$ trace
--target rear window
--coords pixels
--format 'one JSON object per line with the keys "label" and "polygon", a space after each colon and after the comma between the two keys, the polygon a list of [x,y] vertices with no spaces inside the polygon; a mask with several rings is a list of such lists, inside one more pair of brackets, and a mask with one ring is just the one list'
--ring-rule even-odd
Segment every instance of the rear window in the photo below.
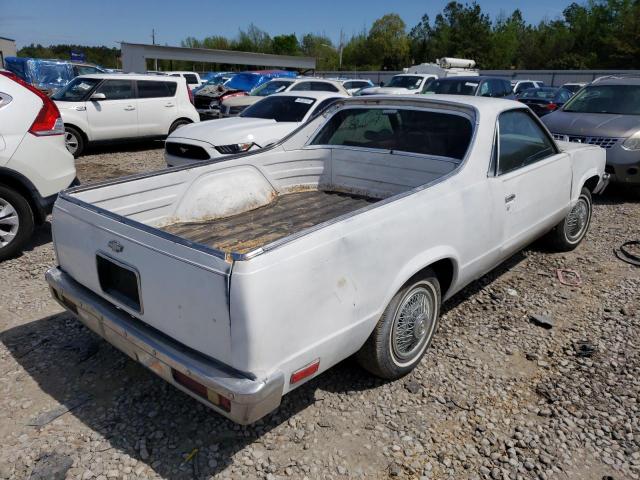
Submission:
{"label": "rear window", "polygon": [[189,85],[197,84],[199,83],[198,80],[197,76],[194,74],[184,74],[184,77]]}
{"label": "rear window", "polygon": [[437,79],[432,81],[426,89],[425,93],[445,94],[466,95],[475,95],[481,81],[477,80],[462,79],[458,80],[439,80]]}
{"label": "rear window", "polygon": [[152,98],[171,97],[175,96],[177,88],[176,82],[156,81],[141,80],[137,82],[138,92],[138,98]]}
{"label": "rear window", "polygon": [[470,143],[472,132],[471,122],[465,117],[456,114],[421,110],[372,108],[352,108],[337,112],[322,129],[311,143],[315,145],[331,145],[391,150],[445,157],[461,160],[464,156]]}

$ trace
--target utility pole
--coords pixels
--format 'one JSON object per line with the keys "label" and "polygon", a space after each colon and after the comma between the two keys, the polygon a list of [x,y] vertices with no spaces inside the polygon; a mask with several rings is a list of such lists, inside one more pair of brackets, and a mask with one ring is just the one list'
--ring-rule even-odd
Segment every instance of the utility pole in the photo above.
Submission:
{"label": "utility pole", "polygon": [[[156,45],[155,36],[155,30],[156,29],[152,28],[152,35],[151,33],[152,41],[152,45]],[[156,57],[154,60],[154,70],[157,71],[158,69],[158,62]]]}
{"label": "utility pole", "polygon": [[342,68],[343,49],[344,47],[344,39],[343,30],[341,29],[340,35],[339,54],[339,70],[343,69]]}

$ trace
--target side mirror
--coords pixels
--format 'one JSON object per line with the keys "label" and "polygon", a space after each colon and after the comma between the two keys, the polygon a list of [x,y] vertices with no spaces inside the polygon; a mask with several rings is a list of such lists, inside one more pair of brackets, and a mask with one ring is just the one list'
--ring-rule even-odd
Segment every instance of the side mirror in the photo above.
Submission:
{"label": "side mirror", "polygon": [[97,101],[106,100],[106,95],[103,93],[95,93],[91,95],[90,100],[93,101]]}

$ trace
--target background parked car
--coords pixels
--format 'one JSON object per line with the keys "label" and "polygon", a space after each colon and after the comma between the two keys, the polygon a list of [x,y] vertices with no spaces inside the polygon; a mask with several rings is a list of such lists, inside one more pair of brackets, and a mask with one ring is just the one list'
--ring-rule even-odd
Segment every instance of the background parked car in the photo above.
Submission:
{"label": "background parked car", "polygon": [[363,88],[357,93],[360,95],[375,95],[398,94],[416,94],[423,93],[425,88],[431,80],[438,78],[433,74],[400,74],[392,77],[389,83],[386,85],[378,87]]}
{"label": "background parked car", "polygon": [[181,165],[262,148],[283,138],[340,98],[348,98],[346,93],[306,91],[279,93],[266,97],[249,107],[237,117],[227,118],[186,126],[170,135],[165,143],[165,159],[169,166]]}
{"label": "background parked car", "polygon": [[261,85],[275,78],[294,78],[297,76],[296,72],[280,70],[264,70],[260,71],[250,71],[237,73],[229,80],[223,84],[208,86],[201,88],[195,95],[195,105],[202,119],[221,118],[220,107],[222,100],[231,96],[237,96],[244,95]]}
{"label": "background parked car", "polygon": [[425,89],[425,94],[441,94],[464,95],[514,99],[510,82],[501,78],[482,76],[470,76],[468,77],[460,76],[458,77],[451,77],[433,80]]}
{"label": "background parked car", "polygon": [[339,82],[340,82],[350,95],[352,95],[361,89],[375,87],[372,81],[368,79],[334,79]]}
{"label": "background parked car", "polygon": [[574,94],[580,90],[582,88],[588,84],[584,82],[570,82],[563,85],[561,87],[570,91]]}
{"label": "background parked car", "polygon": [[526,90],[533,88],[539,88],[544,87],[544,82],[535,80],[523,80],[517,79],[519,80],[513,80],[510,82],[512,87],[513,93],[516,95]]}
{"label": "background parked car", "polygon": [[541,88],[532,88],[522,91],[517,97],[519,101],[525,104],[540,117],[561,108],[571,97],[573,93],[563,88],[543,87]]}
{"label": "background parked car", "polygon": [[202,85],[202,81],[199,74],[197,72],[185,71],[170,71],[165,73],[170,76],[175,76],[185,78],[188,86],[192,90],[198,88]]}
{"label": "background parked car", "polygon": [[200,86],[196,87],[193,91],[194,95],[203,88],[207,86],[215,86],[223,84],[232,78],[236,74],[232,72],[213,72],[205,77],[201,77],[202,82]]}
{"label": "background parked car", "polygon": [[567,102],[562,109],[543,117],[543,122],[558,140],[598,145],[606,150],[607,158],[606,170],[611,176],[611,181],[626,183],[640,187],[640,77],[621,77],[604,78],[584,87]]}
{"label": "background parked car", "polygon": [[249,95],[229,97],[221,101],[220,112],[223,117],[236,116],[240,114],[244,109],[265,97],[273,94],[291,91],[323,91],[350,95],[341,82],[326,79],[314,78],[303,78],[289,79],[284,78],[274,79],[258,87],[250,92]]}
{"label": "background parked car", "polygon": [[47,95],[9,72],[0,72],[0,179],[0,261],[12,256],[22,249],[31,236],[35,225],[44,222],[56,198],[58,192],[70,186],[76,177],[74,159],[65,148],[63,123],[57,107]]}
{"label": "background parked car", "polygon": [[75,77],[81,75],[101,73],[108,73],[100,67],[89,64],[57,60],[47,60],[31,58],[15,57],[7,57],[5,60],[5,67],[23,80],[46,93],[50,94],[54,93],[66,85]]}
{"label": "background parked car", "polygon": [[80,155],[88,143],[101,141],[128,140],[149,137],[161,137],[167,135],[180,126],[199,121],[199,117],[191,101],[191,94],[184,79],[177,77],[146,75],[81,75],[52,97],[60,110],[65,124],[65,135],[67,148],[76,158]]}

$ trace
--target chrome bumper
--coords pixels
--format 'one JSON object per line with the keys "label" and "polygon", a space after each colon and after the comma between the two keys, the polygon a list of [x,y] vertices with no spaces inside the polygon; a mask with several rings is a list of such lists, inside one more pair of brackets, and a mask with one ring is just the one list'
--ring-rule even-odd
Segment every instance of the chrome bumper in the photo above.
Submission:
{"label": "chrome bumper", "polygon": [[[256,421],[279,406],[284,386],[284,375],[278,372],[265,379],[253,379],[187,348],[173,341],[120,310],[74,280],[59,268],[52,268],[46,272],[45,277],[50,286],[53,298],[90,329],[133,359],[142,364],[173,385],[222,415],[240,424],[248,424]],[[230,409],[226,411],[206,398],[195,393],[174,380],[173,370],[180,372],[230,401]]]}

